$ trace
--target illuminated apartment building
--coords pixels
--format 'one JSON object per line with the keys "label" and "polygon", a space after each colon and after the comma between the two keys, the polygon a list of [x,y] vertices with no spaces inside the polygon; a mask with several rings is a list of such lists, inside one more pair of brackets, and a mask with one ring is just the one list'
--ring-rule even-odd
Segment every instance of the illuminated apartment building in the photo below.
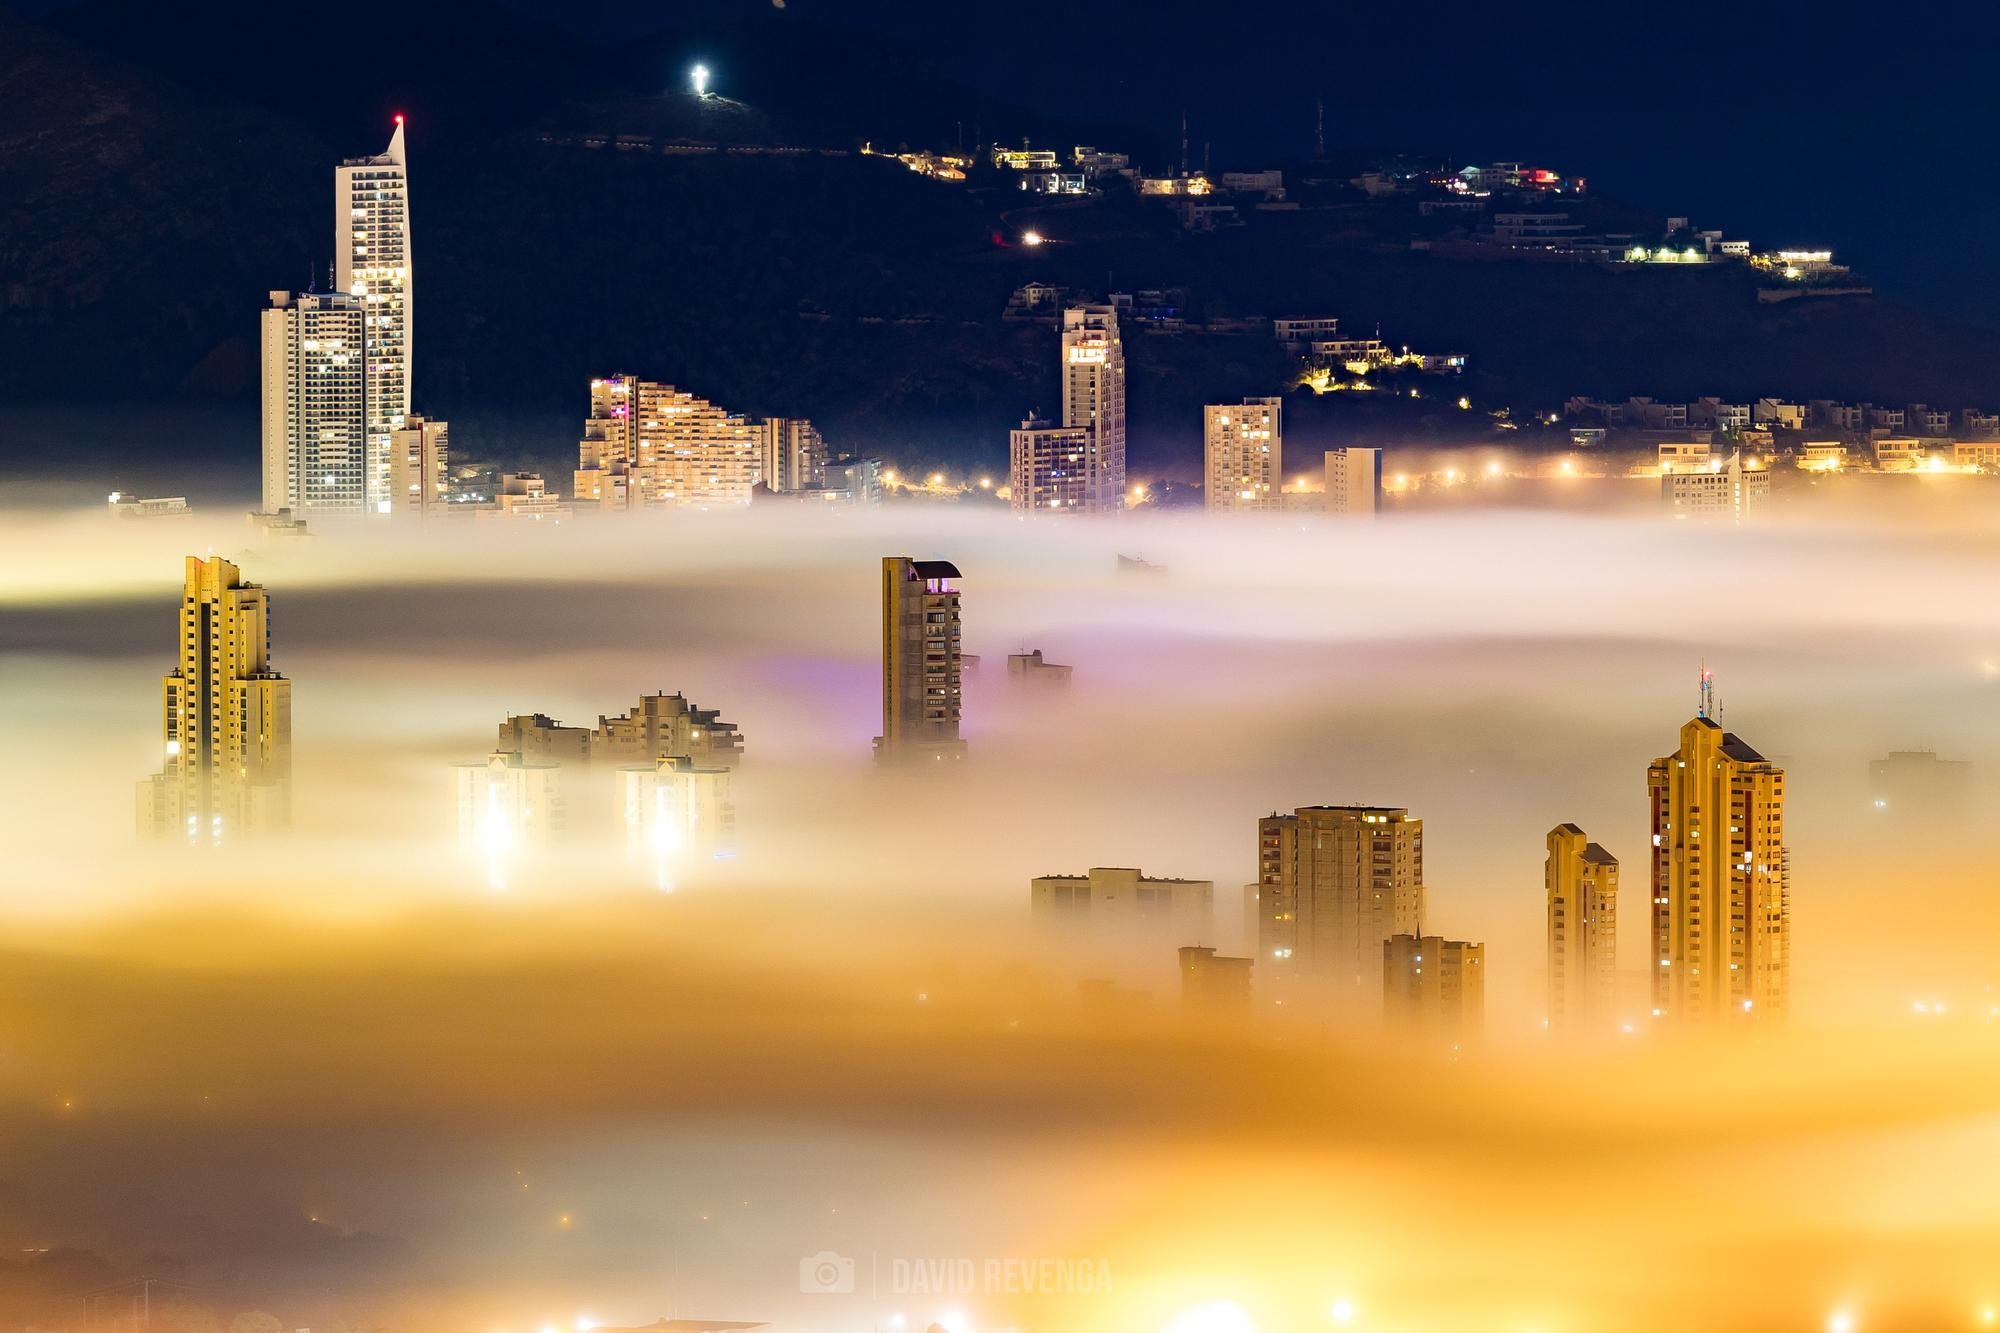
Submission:
{"label": "illuminated apartment building", "polygon": [[523,758],[520,754],[497,751],[481,762],[453,765],[454,798],[459,846],[484,861],[489,882],[498,889],[506,886],[517,862],[545,851],[566,825],[559,766]]}
{"label": "illuminated apartment building", "polygon": [[1115,308],[1106,304],[1065,308],[1061,320],[1061,368],[1063,395],[1063,426],[1088,430],[1088,442],[1083,461],[1085,480],[1080,508],[1089,513],[1120,510],[1125,504],[1126,450],[1126,369]]}
{"label": "illuminated apartment building", "polygon": [[1456,1048],[1476,1040],[1483,1024],[1483,945],[1411,933],[1397,933],[1382,944],[1383,1019],[1392,1039],[1411,1039]]}
{"label": "illuminated apartment building", "polygon": [[961,634],[960,593],[953,582],[962,576],[951,562],[893,556],[882,559],[883,733],[874,740],[878,759],[962,759],[966,748],[959,735],[961,696]]}
{"label": "illuminated apartment building", "polygon": [[162,680],[163,771],[139,784],[138,821],[141,832],[209,846],[249,830],[281,827],[290,821],[291,683],[269,667],[268,595],[262,587],[242,581],[239,569],[221,558],[187,557],[179,621],[178,664]]}
{"label": "illuminated apartment building", "polygon": [[1548,1020],[1551,1029],[1576,1032],[1601,1031],[1616,1018],[1616,930],[1619,866],[1617,859],[1572,823],[1562,823],[1548,833],[1545,877],[1547,918]]}
{"label": "illuminated apartment building", "polygon": [[578,503],[613,508],[727,506],[747,504],[762,473],[765,446],[762,428],[712,403],[669,385],[620,375],[591,381],[591,414],[584,427],[573,491]]}
{"label": "illuminated apartment building", "polygon": [[368,313],[362,299],[344,294],[301,294],[273,291],[261,318],[261,390],[262,512],[273,513],[288,510],[303,517],[367,513],[368,392],[365,349]]}
{"label": "illuminated apartment building", "polygon": [[1140,937],[1149,935],[1195,937],[1214,932],[1213,882],[1151,877],[1134,868],[1094,867],[1082,875],[1049,875],[1031,880],[1031,916],[1036,923],[1064,930],[1117,931]]}
{"label": "illuminated apartment building", "polygon": [[1767,468],[1747,466],[1739,453],[1732,453],[1726,461],[1712,456],[1708,467],[1698,470],[1681,469],[1662,473],[1661,498],[1674,518],[1739,522],[1762,514],[1769,507],[1771,475]]}
{"label": "illuminated apartment building", "polygon": [[735,809],[731,792],[732,774],[728,768],[702,766],[685,757],[663,757],[654,763],[618,769],[617,808],[630,855],[651,865],[655,886],[666,892],[674,888],[684,870],[699,862],[733,859],[735,848]]}
{"label": "illuminated apartment building", "polygon": [[1056,426],[1031,417],[1009,435],[1010,508],[1020,512],[1089,513],[1097,482],[1091,464],[1094,448],[1091,432],[1085,427]]}
{"label": "illuminated apartment building", "polygon": [[1650,764],[1647,775],[1652,817],[1653,1010],[1657,1017],[1691,1023],[1714,1023],[1729,1017],[1779,1018],[1787,1008],[1789,948],[1788,867],[1783,828],[1784,778],[1782,771],[1708,717],[1705,712],[1681,727],[1679,750]]}
{"label": "illuminated apartment building", "polygon": [[391,514],[399,516],[429,516],[444,509],[449,487],[448,423],[414,414],[408,415],[403,424],[390,432],[390,476]]}
{"label": "illuminated apartment building", "polygon": [[595,763],[652,763],[665,758],[686,759],[701,768],[734,766],[741,757],[742,733],[721,718],[719,709],[702,709],[691,704],[684,695],[660,692],[641,696],[637,704],[622,715],[600,716],[595,729],[564,725],[543,713],[511,716],[499,725],[495,750],[539,761],[585,766]]}
{"label": "illuminated apartment building", "polygon": [[621,716],[599,718],[593,757],[599,760],[655,761],[666,758],[685,759],[700,767],[733,767],[741,757],[742,734],[731,724],[720,718],[720,709],[701,709],[691,704],[683,694],[660,692],[641,696],[638,704]]}
{"label": "illuminated apartment building", "polygon": [[1357,806],[1315,806],[1259,819],[1259,953],[1278,976],[1302,979],[1338,992],[1371,994],[1380,977],[1383,942],[1396,934],[1419,934],[1424,910],[1422,819],[1411,818],[1406,809]]}
{"label": "illuminated apartment building", "polygon": [[821,486],[825,479],[826,448],[822,437],[809,421],[801,418],[771,418],[758,425],[761,445],[760,473],[763,483],[773,492],[793,492]]}
{"label": "illuminated apartment building", "polygon": [[371,513],[389,513],[391,508],[391,433],[404,425],[411,408],[413,274],[411,265],[407,167],[402,116],[397,116],[389,144],[381,155],[346,160],[335,170],[335,289],[361,299],[366,311],[367,410],[364,508]]}
{"label": "illuminated apartment building", "polygon": [[1204,497],[1209,511],[1278,511],[1283,503],[1282,399],[1276,397],[1248,398],[1238,405],[1209,405],[1204,408],[1205,442]]}
{"label": "illuminated apartment building", "polygon": [[1324,500],[1326,513],[1370,517],[1379,511],[1381,494],[1381,450],[1373,448],[1343,448],[1324,451]]}

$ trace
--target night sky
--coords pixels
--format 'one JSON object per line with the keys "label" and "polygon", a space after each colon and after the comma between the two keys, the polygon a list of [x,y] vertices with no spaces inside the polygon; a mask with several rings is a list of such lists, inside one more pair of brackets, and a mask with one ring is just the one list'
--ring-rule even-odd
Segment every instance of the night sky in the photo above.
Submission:
{"label": "night sky", "polygon": [[[1184,104],[1195,142],[1212,141],[1217,160],[1311,150],[1313,96],[1324,94],[1329,146],[1374,146],[1543,163],[1645,206],[1772,247],[1832,247],[1889,294],[1982,323],[1992,323],[2000,262],[1987,236],[2000,185],[1992,168],[2000,106],[1991,64],[2000,47],[2000,13],[1968,6],[1938,7],[1939,21],[1917,28],[1903,7],[1849,4],[1538,7],[1452,3],[1363,7],[1295,0],[1179,4],[1018,0],[1002,5],[899,0],[787,0],[787,10],[894,31],[976,86],[1043,109],[1088,112],[1103,89],[1154,132],[1171,137]],[[515,0],[515,7],[601,36],[668,24],[692,11],[664,0]]]}

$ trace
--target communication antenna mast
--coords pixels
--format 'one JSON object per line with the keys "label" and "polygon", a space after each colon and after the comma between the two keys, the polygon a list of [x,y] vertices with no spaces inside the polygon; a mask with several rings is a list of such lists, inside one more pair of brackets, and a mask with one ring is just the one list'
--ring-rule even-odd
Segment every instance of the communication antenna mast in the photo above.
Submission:
{"label": "communication antenna mast", "polygon": [[1717,711],[1714,700],[1714,683],[1713,672],[1703,663],[1700,675],[1700,704],[1698,714],[1699,718],[1713,721]]}
{"label": "communication antenna mast", "polygon": [[1323,95],[1316,95],[1316,157],[1323,160],[1326,155],[1324,128],[1324,110]]}
{"label": "communication antenna mast", "polygon": [[1181,174],[1184,178],[1189,173],[1189,146],[1186,111],[1184,107],[1181,112]]}

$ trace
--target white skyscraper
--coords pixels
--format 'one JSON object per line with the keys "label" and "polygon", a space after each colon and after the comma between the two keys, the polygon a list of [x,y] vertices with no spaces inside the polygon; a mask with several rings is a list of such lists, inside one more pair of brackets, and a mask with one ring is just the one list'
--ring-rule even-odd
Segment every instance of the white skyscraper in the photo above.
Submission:
{"label": "white skyscraper", "polygon": [[261,317],[262,381],[262,510],[270,514],[286,508],[298,514],[360,514],[366,511],[365,303],[347,294],[294,294],[275,290]]}
{"label": "white skyscraper", "polygon": [[1091,443],[1084,459],[1085,481],[1082,509],[1087,513],[1120,510],[1125,502],[1126,454],[1125,367],[1115,308],[1106,304],[1066,308],[1062,314],[1061,331],[1063,394],[1063,426],[1088,429]]}
{"label": "white skyscraper", "polygon": [[404,120],[399,114],[388,146],[381,155],[345,160],[335,172],[335,290],[361,298],[366,308],[366,365],[367,419],[365,508],[370,513],[388,513],[391,506],[391,433],[404,425],[411,406],[412,280]]}

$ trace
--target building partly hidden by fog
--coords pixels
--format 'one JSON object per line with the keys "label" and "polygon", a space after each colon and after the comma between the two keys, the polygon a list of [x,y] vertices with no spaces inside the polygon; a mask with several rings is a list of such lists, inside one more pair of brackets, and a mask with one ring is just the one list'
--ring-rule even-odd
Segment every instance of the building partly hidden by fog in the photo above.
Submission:
{"label": "building partly hidden by fog", "polygon": [[1393,935],[1420,935],[1424,912],[1423,821],[1402,808],[1363,806],[1313,806],[1259,820],[1259,954],[1273,977],[1288,990],[1312,990],[1339,1000],[1372,999],[1381,981],[1384,943]]}
{"label": "building partly hidden by fog", "polygon": [[1781,1018],[1787,1009],[1789,988],[1789,867],[1784,835],[1784,771],[1710,718],[1706,701],[1702,713],[1681,727],[1679,748],[1647,768],[1652,824],[1653,1016],[1657,1019],[1700,1024]]}
{"label": "building partly hidden by fog", "polygon": [[1868,776],[1870,799],[1874,807],[1904,820],[1961,814],[1969,803],[1971,787],[1971,764],[1965,761],[1946,760],[1929,750],[1893,752],[1870,762]]}
{"label": "building partly hidden by fog", "polygon": [[1545,870],[1547,966],[1547,1019],[1551,1030],[1562,1032],[1603,1031],[1616,1021],[1616,939],[1619,866],[1617,858],[1573,823],[1564,823],[1548,832]]}
{"label": "building partly hidden by fog", "polygon": [[962,690],[962,656],[959,569],[948,561],[891,556],[882,558],[881,580],[883,733],[875,739],[876,758],[887,763],[915,759],[937,761],[963,759],[967,747],[959,735]]}
{"label": "building partly hidden by fog", "polygon": [[1379,512],[1381,496],[1381,450],[1373,448],[1342,448],[1324,451],[1324,503],[1326,513],[1350,516],[1371,516]]}
{"label": "building partly hidden by fog", "polygon": [[283,827],[290,819],[291,735],[291,682],[270,667],[269,598],[264,588],[244,581],[237,567],[223,558],[186,557],[176,645],[177,662],[161,682],[163,768],[139,785],[137,808],[139,831],[212,846],[247,831]]}
{"label": "building partly hidden by fog", "polygon": [[622,715],[600,715],[594,728],[568,726],[542,713],[513,715],[498,725],[494,750],[483,762],[454,766],[454,808],[460,847],[485,859],[489,881],[503,886],[516,863],[533,859],[569,834],[613,827],[622,831],[629,853],[647,862],[651,879],[668,888],[684,862],[733,856],[735,821],[730,772],[741,758],[742,734],[715,709],[702,709],[677,692],[645,694]]}

